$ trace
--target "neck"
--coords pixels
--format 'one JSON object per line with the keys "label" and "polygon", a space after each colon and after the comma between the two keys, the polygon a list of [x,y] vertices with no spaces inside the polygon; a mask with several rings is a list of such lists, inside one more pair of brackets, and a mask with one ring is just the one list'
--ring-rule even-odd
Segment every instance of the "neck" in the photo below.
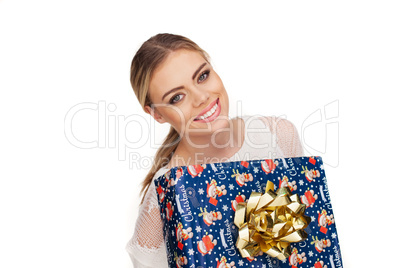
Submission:
{"label": "neck", "polygon": [[191,165],[209,163],[222,162],[226,161],[236,153],[241,148],[244,138],[243,124],[237,122],[241,121],[243,120],[233,120],[233,124],[230,124],[230,127],[217,131],[210,135],[189,136],[191,137],[183,136],[174,154],[171,162],[171,166]]}

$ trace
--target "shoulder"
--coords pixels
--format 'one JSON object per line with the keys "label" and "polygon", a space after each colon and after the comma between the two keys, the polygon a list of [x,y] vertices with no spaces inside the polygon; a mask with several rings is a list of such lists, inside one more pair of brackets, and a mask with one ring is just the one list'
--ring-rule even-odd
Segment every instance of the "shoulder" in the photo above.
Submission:
{"label": "shoulder", "polygon": [[234,126],[236,127],[237,122],[243,122],[237,125],[247,128],[251,126],[257,126],[262,124],[269,127],[270,132],[276,135],[286,136],[293,137],[294,133],[297,131],[293,123],[285,118],[281,117],[271,116],[256,115],[250,116],[251,115],[241,116],[242,121],[239,117],[234,120]]}
{"label": "shoulder", "polygon": [[304,155],[304,151],[299,137],[298,132],[294,124],[290,121],[284,118],[271,116],[262,117],[262,119],[269,127],[271,132],[276,135],[277,139],[277,143],[283,152],[285,157],[298,157]]}
{"label": "shoulder", "polygon": [[274,133],[278,135],[287,133],[292,132],[296,130],[294,124],[290,121],[286,119],[281,117],[269,116],[260,116],[261,120],[264,121],[267,126],[269,126],[270,130]]}

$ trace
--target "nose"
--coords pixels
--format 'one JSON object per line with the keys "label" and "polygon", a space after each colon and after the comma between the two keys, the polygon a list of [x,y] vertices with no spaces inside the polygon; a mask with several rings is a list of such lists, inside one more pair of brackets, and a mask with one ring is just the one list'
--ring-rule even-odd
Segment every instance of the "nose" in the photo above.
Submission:
{"label": "nose", "polygon": [[204,89],[197,88],[193,88],[193,103],[194,107],[198,107],[204,104],[208,101],[210,96],[209,92]]}

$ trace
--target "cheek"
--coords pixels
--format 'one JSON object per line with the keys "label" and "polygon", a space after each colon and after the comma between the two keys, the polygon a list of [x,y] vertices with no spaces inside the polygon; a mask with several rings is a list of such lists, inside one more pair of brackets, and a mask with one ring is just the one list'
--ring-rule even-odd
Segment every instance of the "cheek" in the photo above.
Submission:
{"label": "cheek", "polygon": [[171,105],[172,106],[168,106],[161,109],[161,113],[166,120],[170,123],[176,125],[183,121],[186,117],[185,111],[184,113],[179,107]]}
{"label": "cheek", "polygon": [[208,81],[204,85],[206,90],[212,91],[215,92],[220,92],[225,91],[224,85],[223,84],[219,76],[215,73],[214,73],[212,74],[211,74]]}
{"label": "cheek", "polygon": [[215,81],[214,88],[217,89],[215,90],[220,92],[223,93],[223,95],[227,96],[226,90],[221,80],[220,79],[216,79]]}
{"label": "cheek", "polygon": [[191,107],[188,107],[187,104],[183,104],[179,106],[168,106],[161,109],[161,113],[163,116],[167,121],[169,123],[178,131],[185,128],[188,128],[191,124],[193,120],[192,116]]}

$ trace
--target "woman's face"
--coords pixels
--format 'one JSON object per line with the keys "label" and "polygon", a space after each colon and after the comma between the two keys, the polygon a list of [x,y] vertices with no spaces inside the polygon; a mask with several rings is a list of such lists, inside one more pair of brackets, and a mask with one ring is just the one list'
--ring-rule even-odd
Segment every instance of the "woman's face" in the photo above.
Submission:
{"label": "woman's face", "polygon": [[223,128],[227,128],[229,123],[228,112],[229,109],[228,96],[221,79],[211,66],[198,52],[181,49],[177,51],[170,53],[167,58],[154,72],[150,82],[149,94],[151,101],[154,106],[154,111],[148,105],[145,110],[152,115],[158,122],[163,123],[167,122],[172,125],[181,136],[186,133],[190,136],[194,137],[213,133],[215,131]]}

